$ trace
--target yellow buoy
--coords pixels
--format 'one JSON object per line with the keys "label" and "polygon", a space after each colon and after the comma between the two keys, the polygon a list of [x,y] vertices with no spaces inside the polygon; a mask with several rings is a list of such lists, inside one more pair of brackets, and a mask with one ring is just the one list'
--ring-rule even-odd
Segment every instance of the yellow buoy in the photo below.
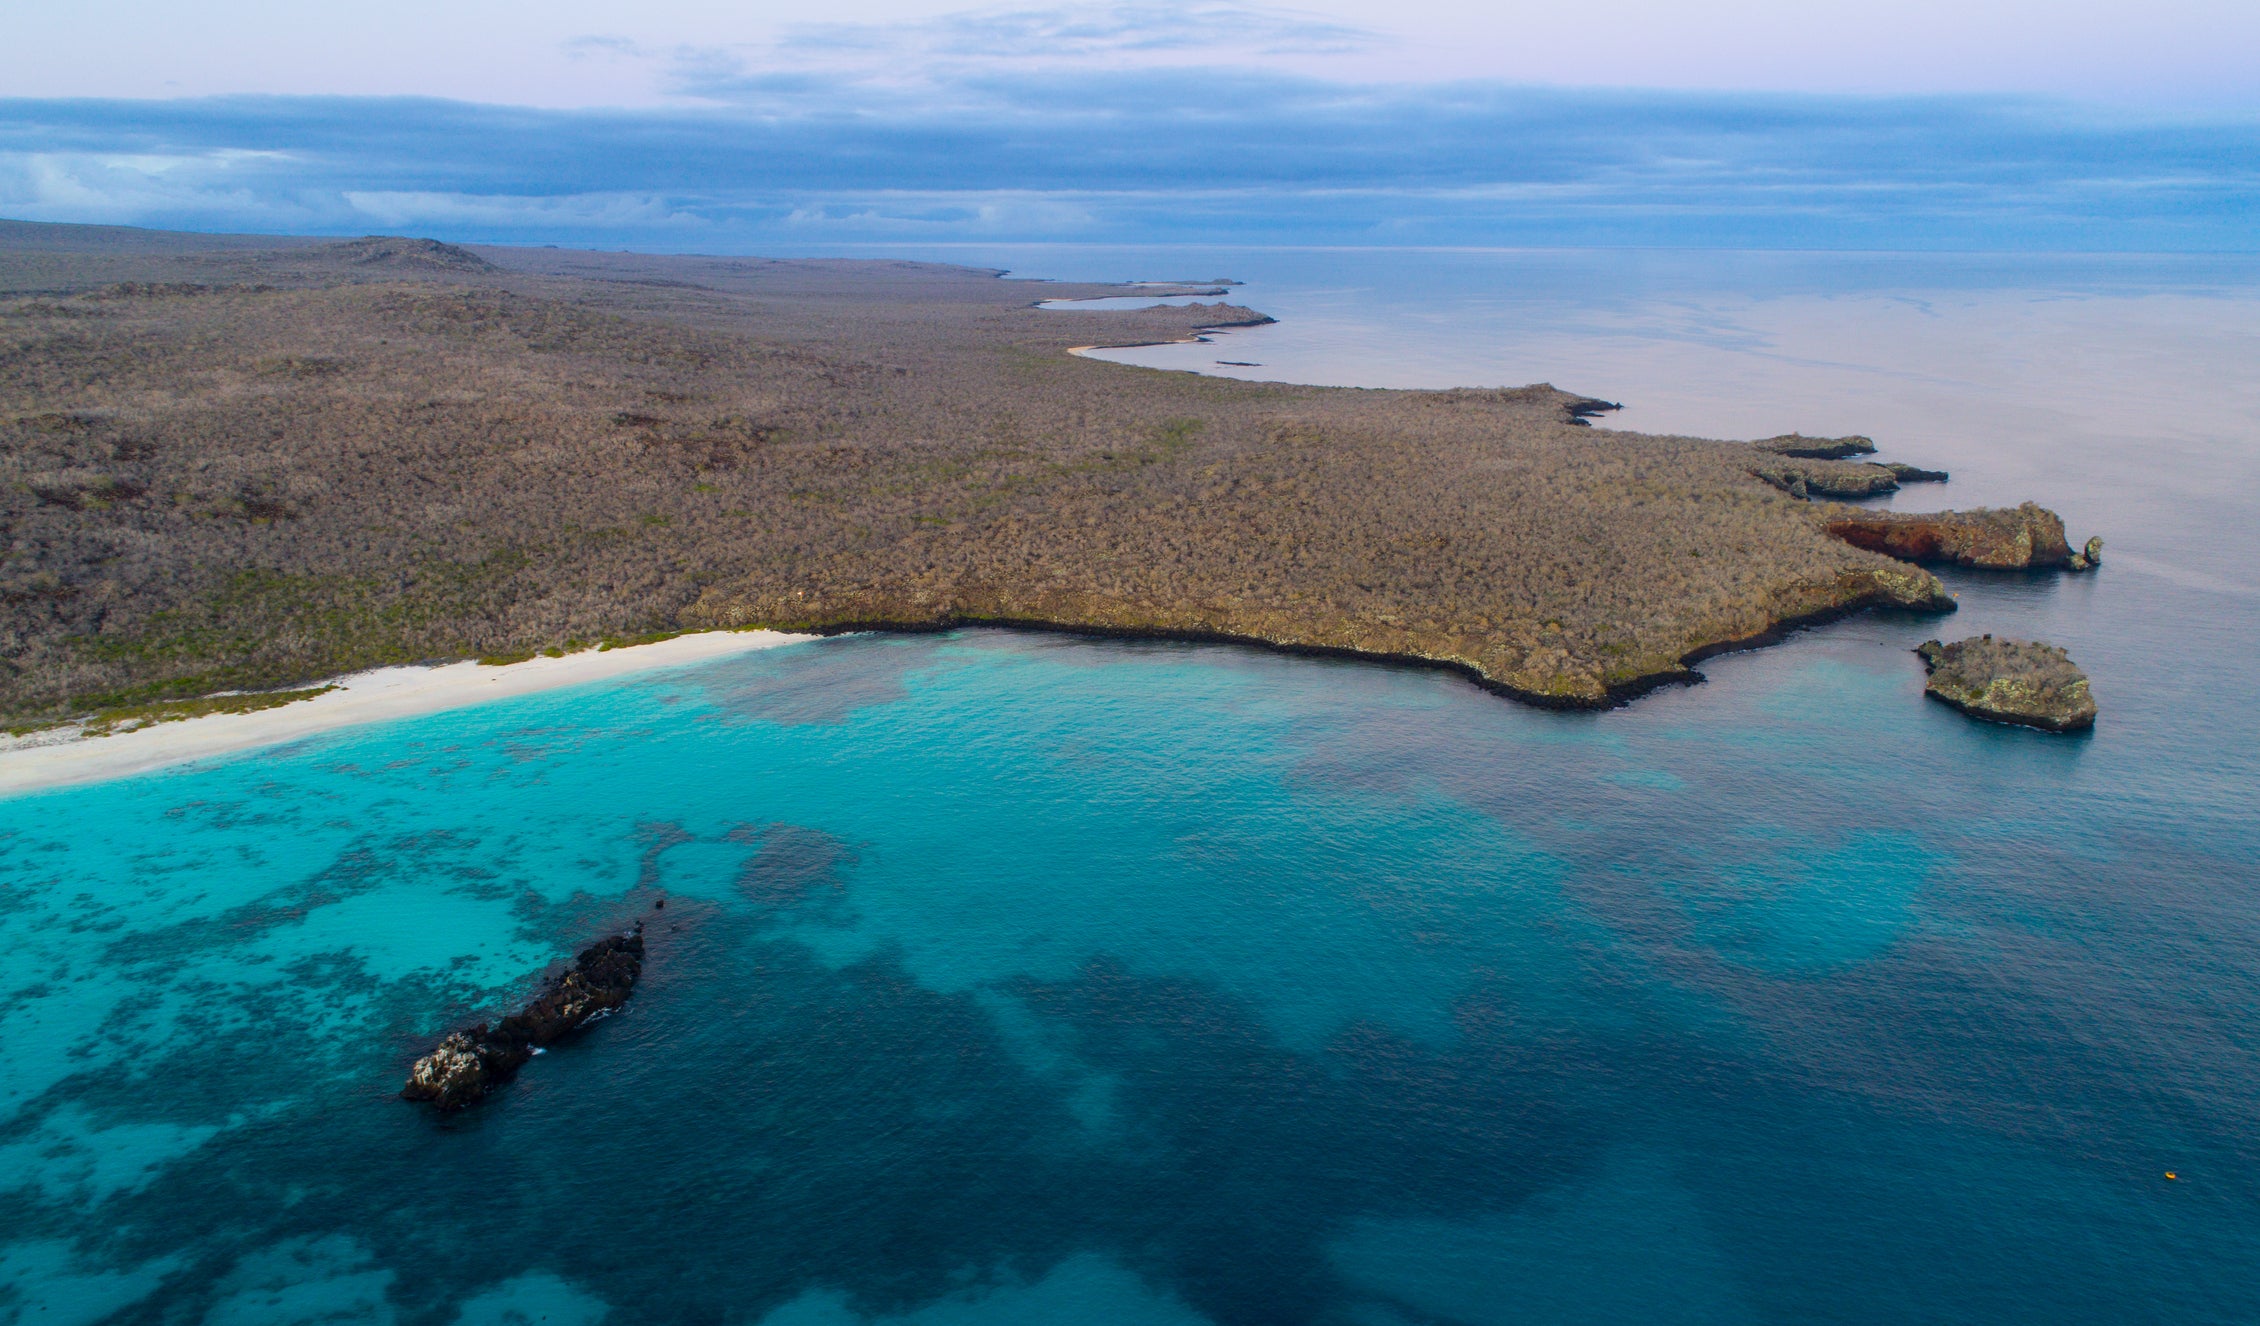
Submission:
{"label": "yellow buoy", "polygon": [[2177,1173],[2173,1171],[2166,1171],[2164,1177],[2168,1180],[2176,1180],[2178,1177]]}

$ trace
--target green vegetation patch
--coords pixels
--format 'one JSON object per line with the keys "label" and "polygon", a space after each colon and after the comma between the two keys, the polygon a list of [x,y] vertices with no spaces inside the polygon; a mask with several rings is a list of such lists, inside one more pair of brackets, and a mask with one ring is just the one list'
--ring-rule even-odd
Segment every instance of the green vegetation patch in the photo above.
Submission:
{"label": "green vegetation patch", "polygon": [[[84,721],[82,732],[87,737],[101,737],[157,724],[220,714],[248,714],[314,698],[339,688],[333,683],[319,686],[279,691],[222,694],[189,699],[98,709]],[[34,723],[7,728],[8,735],[18,736],[66,725]]]}
{"label": "green vegetation patch", "polygon": [[55,707],[68,716],[184,700],[223,691],[263,691],[314,676],[340,675],[378,666],[476,654],[473,631],[502,597],[503,584],[525,561],[523,554],[510,550],[476,562],[435,561],[424,564],[405,586],[370,576],[298,574],[256,569],[233,572],[199,598],[181,607],[152,613],[135,631],[82,637],[71,644],[79,663],[116,665],[144,679],[122,686],[68,695]]}

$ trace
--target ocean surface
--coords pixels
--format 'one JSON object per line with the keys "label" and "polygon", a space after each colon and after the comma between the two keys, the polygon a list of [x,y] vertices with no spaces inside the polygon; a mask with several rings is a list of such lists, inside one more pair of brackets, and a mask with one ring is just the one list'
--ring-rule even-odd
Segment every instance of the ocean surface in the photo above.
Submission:
{"label": "ocean surface", "polygon": [[[836,639],[379,726],[154,774],[0,801],[0,885],[13,935],[0,995],[0,1320],[27,1322],[733,1322],[789,1326],[1162,1323],[2220,1322],[2260,1321],[2260,263],[2253,259],[1044,249],[932,254],[1060,277],[1238,276],[1279,326],[1114,356],[1164,367],[1366,385],[1555,384],[1628,404],[1612,426],[1729,436],[1856,431],[1954,481],[1900,493],[1903,508],[2042,500],[2109,545],[2093,576],[1949,574],[1963,606],[1951,619],[1863,615],[1702,666],[1708,680],[1605,713],[1542,713],[1433,672],[1198,646],[997,632]],[[487,1106],[447,1119],[393,1098],[408,1063],[442,1032],[509,1007],[586,942],[643,919],[651,957],[627,1011],[539,1059]],[[1981,725],[1923,698],[1916,642],[1988,630],[2058,641],[2089,671],[2104,714],[2089,737]]]}

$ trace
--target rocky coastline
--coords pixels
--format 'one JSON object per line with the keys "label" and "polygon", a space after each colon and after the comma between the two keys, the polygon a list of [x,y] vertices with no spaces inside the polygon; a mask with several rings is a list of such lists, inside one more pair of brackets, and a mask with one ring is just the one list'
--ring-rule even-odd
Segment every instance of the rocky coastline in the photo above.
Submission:
{"label": "rocky coastline", "polygon": [[[788,624],[792,631],[824,636],[869,631],[928,632],[970,627],[1056,631],[1088,636],[1246,645],[1306,656],[1348,658],[1456,672],[1493,693],[1544,709],[1579,710],[1618,707],[1656,688],[1700,681],[1693,665],[1710,657],[1777,642],[1793,631],[1873,608],[1949,614],[1959,605],[1934,575],[1916,566],[1886,563],[1792,586],[1763,608],[1726,620],[1667,653],[1634,657],[1609,672],[1583,669],[1563,649],[1542,647],[1525,656],[1497,658],[1465,641],[1431,641],[1403,625],[1384,623],[1311,623],[1280,614],[1203,611],[1197,604],[1166,615],[1095,602],[1037,602],[1003,594],[943,603],[802,601]],[[698,620],[715,627],[736,626],[736,607]],[[786,609],[780,605],[765,612],[755,608],[745,620],[776,621]]]}
{"label": "rocky coastline", "polygon": [[615,1012],[629,999],[640,976],[645,951],[640,922],[629,932],[604,938],[580,952],[572,968],[554,978],[528,1007],[490,1026],[484,1023],[446,1036],[435,1049],[415,1062],[400,1093],[404,1099],[429,1102],[442,1112],[453,1112],[475,1104],[512,1078],[536,1054]]}
{"label": "rocky coastline", "polygon": [[2091,729],[2099,713],[2086,677],[2062,648],[2044,643],[2001,638],[1988,634],[1951,643],[1929,640],[1915,649],[1930,673],[1925,694],[1978,719],[2062,733]]}

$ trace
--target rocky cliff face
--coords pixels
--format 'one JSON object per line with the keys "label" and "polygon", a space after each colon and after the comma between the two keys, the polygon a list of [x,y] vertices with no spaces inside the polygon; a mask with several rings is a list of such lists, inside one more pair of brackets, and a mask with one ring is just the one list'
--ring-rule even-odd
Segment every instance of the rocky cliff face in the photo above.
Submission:
{"label": "rocky cliff face", "polygon": [[640,976],[644,948],[640,924],[633,932],[607,938],[582,951],[572,969],[555,978],[534,1002],[490,1028],[484,1024],[448,1035],[431,1053],[416,1061],[400,1094],[406,1099],[430,1101],[443,1111],[459,1110],[480,1100],[511,1078],[538,1050],[570,1036],[625,1004]]}
{"label": "rocky cliff face", "polygon": [[1965,512],[1907,513],[1840,508],[1830,511],[1825,522],[1828,532],[1858,547],[1915,562],[1946,563],[1989,569],[2055,568],[2084,569],[2088,563],[2068,545],[2061,517],[2029,501],[2013,509],[1981,508]]}
{"label": "rocky cliff face", "polygon": [[1933,639],[1916,648],[1930,673],[1926,694],[1980,719],[2062,732],[2092,728],[2098,713],[2086,676],[2059,646],[1983,636],[1945,644]]}

